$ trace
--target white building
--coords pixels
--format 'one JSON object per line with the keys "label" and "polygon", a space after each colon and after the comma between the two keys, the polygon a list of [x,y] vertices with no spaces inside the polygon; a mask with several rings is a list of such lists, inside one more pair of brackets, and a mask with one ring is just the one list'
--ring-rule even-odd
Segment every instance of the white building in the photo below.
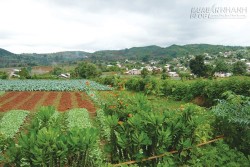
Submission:
{"label": "white building", "polygon": [[141,74],[141,70],[135,69],[131,69],[133,70],[130,70],[126,72],[125,73],[125,74],[134,75],[140,75]]}
{"label": "white building", "polygon": [[216,72],[215,72],[214,76],[217,77],[228,77],[232,76],[232,73]]}
{"label": "white building", "polygon": [[179,74],[176,72],[168,72],[168,75],[171,77],[179,77]]}

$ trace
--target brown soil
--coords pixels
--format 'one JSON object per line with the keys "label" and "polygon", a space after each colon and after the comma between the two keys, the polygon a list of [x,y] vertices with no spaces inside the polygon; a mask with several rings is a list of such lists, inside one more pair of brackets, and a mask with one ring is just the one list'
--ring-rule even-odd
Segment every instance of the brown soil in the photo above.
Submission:
{"label": "brown soil", "polygon": [[5,93],[1,98],[0,96],[0,111],[5,112],[14,109],[21,109],[25,110],[34,111],[41,106],[53,106],[59,111],[65,111],[74,108],[85,108],[89,111],[91,116],[94,116],[96,112],[96,109],[93,103],[90,98],[86,93],[82,92],[56,92],[34,91],[32,92],[24,91],[22,92],[9,92]]}

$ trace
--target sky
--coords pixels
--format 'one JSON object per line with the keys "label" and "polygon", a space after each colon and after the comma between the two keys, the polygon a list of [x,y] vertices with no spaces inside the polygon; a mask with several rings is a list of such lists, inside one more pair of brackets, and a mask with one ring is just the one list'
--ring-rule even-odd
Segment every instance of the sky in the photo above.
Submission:
{"label": "sky", "polygon": [[[14,53],[47,53],[63,51],[85,51],[92,52],[100,50],[113,50],[152,45],[157,45],[162,47],[166,47],[175,44],[181,45],[202,43],[238,46],[250,46],[250,0],[0,0],[0,47]],[[224,12],[218,10],[225,7],[229,10]],[[234,10],[237,8],[242,10]]]}

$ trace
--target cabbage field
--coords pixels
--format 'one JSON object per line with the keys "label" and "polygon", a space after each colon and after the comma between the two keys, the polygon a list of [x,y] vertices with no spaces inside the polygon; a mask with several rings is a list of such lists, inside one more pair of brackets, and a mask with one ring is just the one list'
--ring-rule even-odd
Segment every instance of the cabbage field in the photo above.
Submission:
{"label": "cabbage field", "polygon": [[96,90],[100,90],[104,91],[107,90],[111,90],[111,88],[107,86],[99,84],[93,81],[82,79],[84,80],[0,80],[0,91],[86,91],[90,89]]}

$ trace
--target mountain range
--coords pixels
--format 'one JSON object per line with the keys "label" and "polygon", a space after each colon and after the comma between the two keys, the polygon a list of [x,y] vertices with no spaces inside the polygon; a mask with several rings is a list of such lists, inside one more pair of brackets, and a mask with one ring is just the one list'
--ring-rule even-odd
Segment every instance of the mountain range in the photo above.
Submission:
{"label": "mountain range", "polygon": [[69,51],[53,53],[39,54],[34,53],[30,54],[22,53],[24,54],[16,54],[0,48],[0,67],[12,67],[25,66],[48,65],[59,64],[63,63],[72,64],[77,63],[75,62],[83,60],[98,61],[121,61],[126,59],[133,60],[139,60],[150,59],[159,60],[165,58],[170,59],[190,55],[197,55],[207,53],[211,55],[215,55],[221,52],[234,51],[244,49],[244,47],[238,46],[225,46],[221,45],[199,44],[189,44],[187,45],[172,45],[168,47],[160,47],[155,45],[142,47],[133,47],[128,49],[116,50],[109,50],[97,51],[93,53],[86,52],[82,51]]}

